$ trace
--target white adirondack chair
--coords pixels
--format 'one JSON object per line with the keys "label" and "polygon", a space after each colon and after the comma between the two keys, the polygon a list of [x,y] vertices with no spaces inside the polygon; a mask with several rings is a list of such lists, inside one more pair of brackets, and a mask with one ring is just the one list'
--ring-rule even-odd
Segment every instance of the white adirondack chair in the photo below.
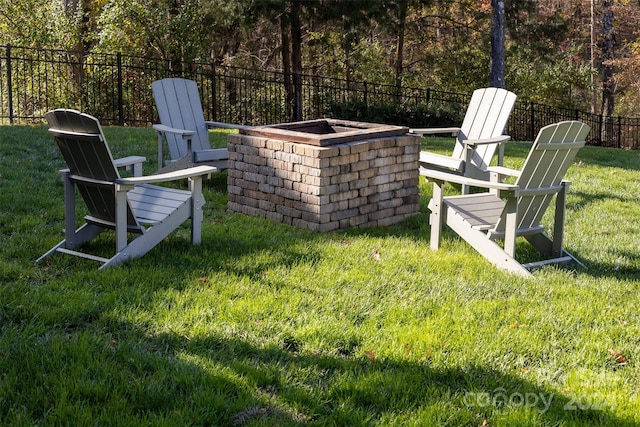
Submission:
{"label": "white adirondack chair", "polygon": [[[499,267],[520,275],[529,276],[529,270],[546,264],[574,262],[581,264],[563,248],[565,197],[570,184],[562,179],[580,148],[584,146],[590,127],[578,121],[567,121],[550,125],[541,129],[520,172],[501,167],[490,167],[491,181],[479,180],[421,167],[421,175],[434,184],[432,198],[430,202],[431,242],[432,249],[439,249],[442,224],[446,224],[455,232],[492,263]],[[516,241],[517,236],[523,236],[544,256],[544,260],[523,265],[515,259]],[[443,197],[443,187],[445,182],[474,186],[490,189],[488,193]],[[555,213],[552,238],[547,235],[540,221],[555,194]],[[518,176],[514,184],[502,183],[500,179],[508,175]],[[497,238],[505,241],[502,247],[495,242]]]}
{"label": "white adirondack chair", "polygon": [[[211,165],[221,170],[227,168],[228,153],[226,148],[212,149],[209,141],[208,128],[223,128],[240,129],[245,126],[219,122],[205,121],[203,110],[196,82],[180,78],[166,78],[152,83],[152,91],[159,116],[160,124],[152,125],[158,134],[158,171],[167,171],[181,169],[195,165]],[[165,141],[168,147],[171,160],[165,166],[164,161],[164,145]]]}
{"label": "white adirondack chair", "polygon": [[487,170],[498,147],[498,166],[502,165],[504,150],[504,144],[511,138],[503,133],[516,99],[516,95],[504,89],[491,87],[474,90],[462,124],[459,128],[455,127],[441,128],[420,128],[410,129],[411,133],[420,135],[439,134],[457,134],[455,147],[451,157],[423,151],[419,154],[421,167],[456,173],[465,176],[485,180],[490,179]]}
{"label": "white adirondack chair", "polygon": [[[202,193],[202,181],[205,176],[217,170],[213,167],[204,166],[145,177],[139,176],[141,171],[140,162],[144,157],[129,157],[119,161],[114,161],[98,120],[93,117],[74,110],[58,109],[47,113],[45,117],[49,126],[49,132],[57,144],[69,168],[60,171],[64,187],[65,213],[65,239],[39,258],[38,262],[57,252],[74,255],[101,262],[103,268],[144,255],[186,220],[191,218],[191,240],[195,245],[201,242],[202,207],[205,203]],[[106,229],[114,229],[116,235],[115,254],[109,258],[94,255],[77,250]],[[82,226],[76,230],[76,187],[90,212]],[[188,178],[190,190],[180,190],[149,184],[170,181]],[[116,167],[136,164],[134,177],[121,178]],[[128,242],[128,232],[138,236]]]}

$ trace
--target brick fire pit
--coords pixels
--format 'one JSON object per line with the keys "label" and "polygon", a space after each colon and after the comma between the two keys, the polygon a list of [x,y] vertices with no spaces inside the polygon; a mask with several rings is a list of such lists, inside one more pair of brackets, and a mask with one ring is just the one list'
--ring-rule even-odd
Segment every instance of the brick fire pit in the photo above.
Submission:
{"label": "brick fire pit", "polygon": [[419,208],[418,182],[419,178],[418,163],[421,137],[409,134],[405,127],[328,119],[316,120],[242,129],[239,134],[228,135],[229,163],[228,168],[228,207],[230,211],[268,218],[288,224],[320,231],[394,224],[418,212]]}

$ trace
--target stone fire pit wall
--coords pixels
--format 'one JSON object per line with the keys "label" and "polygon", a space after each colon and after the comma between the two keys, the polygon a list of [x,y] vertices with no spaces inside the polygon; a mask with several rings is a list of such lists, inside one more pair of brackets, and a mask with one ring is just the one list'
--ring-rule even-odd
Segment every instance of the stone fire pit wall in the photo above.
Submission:
{"label": "stone fire pit wall", "polygon": [[419,208],[418,183],[419,179],[418,163],[421,137],[408,134],[338,144],[330,146],[316,146],[269,137],[239,134],[233,134],[228,137],[229,162],[228,177],[228,207],[230,211],[266,218],[303,228],[319,231],[329,231],[355,227],[384,226],[399,222],[418,212]]}

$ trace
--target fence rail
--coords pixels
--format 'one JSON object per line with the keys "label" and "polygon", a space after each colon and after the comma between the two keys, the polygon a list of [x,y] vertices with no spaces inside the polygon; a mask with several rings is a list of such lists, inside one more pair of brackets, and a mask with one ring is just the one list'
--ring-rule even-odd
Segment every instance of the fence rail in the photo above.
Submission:
{"label": "fence rail", "polygon": [[[96,116],[105,124],[116,125],[143,126],[157,121],[150,87],[152,82],[160,78],[181,76],[198,82],[206,118],[210,120],[252,125],[286,122],[298,118],[304,120],[328,117],[366,120],[411,126],[458,125],[471,95],[425,88],[408,88],[308,75],[297,76],[295,85],[281,72],[252,70],[201,63],[181,63],[117,54],[83,54],[71,51],[29,48],[6,45],[0,47],[0,124],[40,123],[47,110],[61,107],[78,109]],[[533,140],[540,127],[561,120],[580,120],[592,126],[589,144],[630,149],[640,149],[640,118],[608,117],[576,110],[558,108],[518,99],[506,130],[514,140]]]}

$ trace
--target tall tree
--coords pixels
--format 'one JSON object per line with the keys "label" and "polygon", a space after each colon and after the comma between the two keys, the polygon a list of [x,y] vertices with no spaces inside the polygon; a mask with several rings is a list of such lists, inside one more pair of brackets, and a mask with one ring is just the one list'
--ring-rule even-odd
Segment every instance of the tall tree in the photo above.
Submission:
{"label": "tall tree", "polygon": [[491,87],[505,88],[504,76],[505,72],[505,35],[504,31],[505,19],[505,8],[503,0],[492,0],[492,14],[491,37],[491,65],[489,82]]}
{"label": "tall tree", "polygon": [[395,71],[395,80],[396,90],[399,92],[402,86],[403,63],[404,57],[404,45],[406,22],[407,18],[408,0],[400,0],[398,3],[398,12],[397,16],[398,20],[397,29],[396,48]]}
{"label": "tall tree", "polygon": [[614,25],[613,0],[603,0],[602,3],[602,91],[602,103],[601,112],[604,116],[609,117],[613,114],[614,108],[614,103],[615,85],[613,65],[611,61],[614,59],[615,37],[613,23]]}

